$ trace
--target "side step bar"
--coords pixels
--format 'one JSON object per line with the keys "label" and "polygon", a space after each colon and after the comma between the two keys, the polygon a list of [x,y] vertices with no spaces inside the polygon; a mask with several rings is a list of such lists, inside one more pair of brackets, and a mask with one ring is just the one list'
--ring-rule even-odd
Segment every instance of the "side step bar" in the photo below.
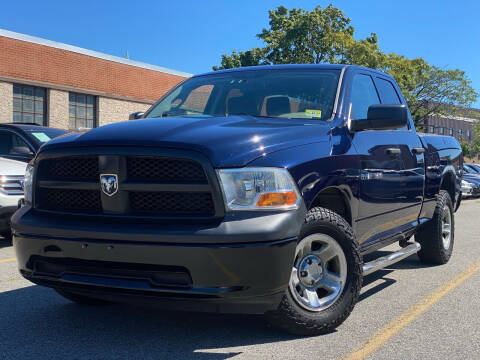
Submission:
{"label": "side step bar", "polygon": [[391,265],[400,261],[419,251],[421,249],[421,245],[417,242],[413,242],[407,246],[395,252],[385,256],[379,258],[364,264],[363,267],[363,274],[364,276]]}

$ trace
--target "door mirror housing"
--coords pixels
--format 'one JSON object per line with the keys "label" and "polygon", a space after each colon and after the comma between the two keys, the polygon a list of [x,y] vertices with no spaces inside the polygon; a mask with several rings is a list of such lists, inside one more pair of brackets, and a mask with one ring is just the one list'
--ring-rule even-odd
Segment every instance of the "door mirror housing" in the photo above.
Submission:
{"label": "door mirror housing", "polygon": [[368,108],[367,119],[350,120],[349,129],[353,132],[368,130],[391,130],[400,128],[406,126],[408,123],[408,113],[406,105],[389,105],[379,104],[377,105],[372,105]]}
{"label": "door mirror housing", "polygon": [[33,153],[28,147],[24,146],[19,146],[11,148],[10,153],[10,155],[28,157],[33,157]]}
{"label": "door mirror housing", "polygon": [[142,119],[144,116],[145,112],[143,111],[139,111],[137,112],[131,113],[129,116],[129,120],[133,120]]}

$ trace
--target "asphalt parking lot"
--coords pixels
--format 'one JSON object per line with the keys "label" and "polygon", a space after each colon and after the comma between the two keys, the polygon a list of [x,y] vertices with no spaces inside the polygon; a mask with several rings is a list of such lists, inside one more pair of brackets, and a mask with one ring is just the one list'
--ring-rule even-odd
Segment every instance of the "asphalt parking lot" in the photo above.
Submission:
{"label": "asphalt parking lot", "polygon": [[480,200],[466,200],[455,216],[456,227],[454,255],[448,265],[431,267],[422,265],[415,255],[393,266],[366,277],[360,300],[350,317],[336,332],[322,336],[304,338],[287,335],[269,327],[261,316],[228,315],[162,312],[158,309],[114,305],[99,307],[79,306],[64,300],[52,290],[33,285],[18,275],[12,245],[0,239],[0,359],[203,359],[326,359],[355,358],[382,359],[475,359],[480,357],[480,242],[478,217],[480,213]]}

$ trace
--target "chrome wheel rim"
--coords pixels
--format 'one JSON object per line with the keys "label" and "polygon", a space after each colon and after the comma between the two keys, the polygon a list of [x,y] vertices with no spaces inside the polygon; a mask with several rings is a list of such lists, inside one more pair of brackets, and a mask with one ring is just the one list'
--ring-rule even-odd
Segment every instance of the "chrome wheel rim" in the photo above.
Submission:
{"label": "chrome wheel rim", "polygon": [[340,245],[330,236],[323,234],[312,234],[302,240],[297,246],[294,264],[289,284],[290,291],[297,303],[302,307],[311,311],[321,311],[332,305],[341,295],[346,281],[347,273],[347,262],[343,251]]}
{"label": "chrome wheel rim", "polygon": [[452,224],[451,213],[449,206],[445,206],[443,210],[442,223],[441,222],[442,236],[442,241],[444,249],[447,250],[450,248],[451,240],[451,222]]}

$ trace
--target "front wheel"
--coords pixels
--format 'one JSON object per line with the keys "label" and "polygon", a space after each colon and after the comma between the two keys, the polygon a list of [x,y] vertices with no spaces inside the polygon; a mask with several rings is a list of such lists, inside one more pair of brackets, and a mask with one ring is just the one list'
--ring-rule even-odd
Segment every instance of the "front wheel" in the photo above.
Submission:
{"label": "front wheel", "polygon": [[357,301],[362,283],[362,263],[358,243],[350,226],[341,216],[329,210],[322,208],[314,208],[308,212],[297,246],[289,285],[277,310],[267,314],[270,322],[275,326],[294,334],[301,335],[315,335],[331,332],[337,327],[348,317]]}

